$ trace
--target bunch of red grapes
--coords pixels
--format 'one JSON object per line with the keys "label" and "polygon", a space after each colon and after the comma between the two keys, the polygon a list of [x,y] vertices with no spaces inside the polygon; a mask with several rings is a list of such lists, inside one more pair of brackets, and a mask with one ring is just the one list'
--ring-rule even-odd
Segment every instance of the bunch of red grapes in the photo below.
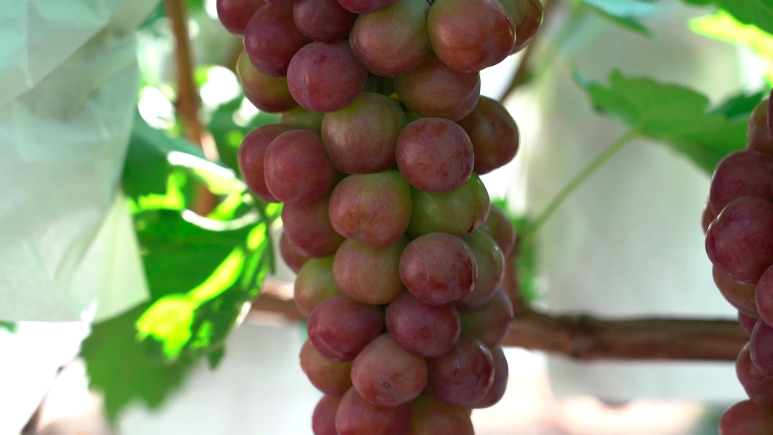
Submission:
{"label": "bunch of red grapes", "polygon": [[736,404],[726,410],[720,421],[720,435],[768,435],[773,433],[773,133],[773,118],[769,114],[771,98],[759,103],[752,113],[748,126],[748,138],[746,149],[731,153],[720,161],[713,175],[708,202],[703,215],[703,227],[706,234],[706,251],[713,264],[713,276],[716,285],[728,302],[738,309],[738,321],[750,340],[741,351],[736,362],[736,373],[750,399]]}
{"label": "bunch of red grapes", "polygon": [[237,72],[246,96],[259,110],[282,114],[280,123],[262,126],[246,135],[239,151],[239,167],[250,190],[263,201],[283,203],[280,249],[284,260],[297,274],[294,303],[308,319],[308,339],[300,354],[301,366],[313,385],[325,394],[314,411],[312,425],[315,435],[474,435],[470,410],[492,406],[503,397],[508,379],[507,361],[500,346],[510,328],[514,312],[508,295],[501,289],[506,259],[513,250],[516,236],[506,213],[492,205],[479,176],[511,162],[520,146],[517,123],[499,102],[480,96],[480,71],[523,49],[542,24],[542,7],[538,0],[218,0],[219,19],[232,32],[243,36],[245,51],[238,60]]}

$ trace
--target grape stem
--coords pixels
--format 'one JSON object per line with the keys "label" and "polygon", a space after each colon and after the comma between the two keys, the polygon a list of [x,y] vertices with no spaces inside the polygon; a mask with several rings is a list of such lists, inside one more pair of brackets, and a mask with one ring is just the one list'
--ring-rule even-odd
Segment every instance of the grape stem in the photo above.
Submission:
{"label": "grape stem", "polygon": [[538,231],[571,194],[578,188],[613,156],[627,145],[633,139],[639,135],[642,121],[635,125],[608,147],[592,161],[578,174],[564,186],[562,190],[554,197],[539,216],[538,216],[524,233],[520,243],[521,248],[532,242]]}

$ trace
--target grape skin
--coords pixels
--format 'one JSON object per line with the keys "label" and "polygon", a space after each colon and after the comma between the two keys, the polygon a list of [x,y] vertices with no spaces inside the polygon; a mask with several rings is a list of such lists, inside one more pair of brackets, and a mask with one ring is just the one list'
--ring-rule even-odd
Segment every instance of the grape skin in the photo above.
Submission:
{"label": "grape skin", "polygon": [[386,248],[397,242],[405,232],[411,217],[411,193],[409,185],[396,170],[389,170],[374,174],[357,174],[347,177],[336,186],[330,199],[330,217],[332,225],[338,233],[348,238],[359,240],[374,248]]}
{"label": "grape skin", "polygon": [[767,269],[758,282],[754,293],[755,299],[755,306],[758,316],[764,321],[769,324],[773,324],[773,265]]}
{"label": "grape skin", "polygon": [[216,9],[219,20],[228,31],[237,35],[243,35],[246,27],[249,21],[258,9],[264,5],[264,0],[217,0],[216,5]]}
{"label": "grape skin", "polygon": [[329,396],[323,396],[316,406],[312,416],[312,428],[314,435],[338,435],[335,425],[335,421],[341,398]]}
{"label": "grape skin", "polygon": [[481,341],[466,333],[462,333],[457,343],[450,353],[440,357],[428,359],[427,364],[429,374],[427,387],[429,392],[439,399],[451,405],[468,407],[483,399],[493,384],[495,374],[494,369],[493,356],[487,347]]}
{"label": "grape skin", "polygon": [[398,138],[406,123],[405,115],[396,101],[386,96],[370,92],[363,92],[354,102],[342,110],[326,114],[322,123],[322,138],[326,149],[335,167],[340,171],[351,174],[372,173],[380,172],[394,167],[396,160],[396,150]]}
{"label": "grape skin", "polygon": [[462,103],[455,109],[444,116],[447,119],[458,122],[468,116],[475,108],[480,97],[481,84],[481,80],[479,79],[474,89]]}
{"label": "grape skin", "polygon": [[755,286],[741,284],[729,277],[723,274],[715,267],[712,267],[712,273],[715,284],[725,299],[738,310],[744,312],[745,314],[757,316],[757,309],[755,299]]}
{"label": "grape skin", "polygon": [[256,107],[262,111],[272,113],[277,113],[286,111],[298,106],[290,93],[286,77],[272,77],[264,74],[256,69],[252,64],[245,51],[238,57],[236,65],[236,74],[241,84],[246,98]]}
{"label": "grape skin", "polygon": [[420,115],[446,118],[467,102],[472,93],[476,98],[479,94],[479,76],[478,72],[464,73],[452,70],[433,54],[429,54],[420,65],[408,73],[394,77],[395,90],[403,104],[412,111]]}
{"label": "grape skin", "polygon": [[251,62],[257,70],[269,76],[278,77],[287,75],[289,65],[295,54],[311,40],[301,33],[295,25],[293,15],[293,2],[278,4],[266,4],[259,9],[250,20],[244,32],[244,44],[245,50]]}
{"label": "grape skin", "polygon": [[351,30],[349,41],[351,49],[359,61],[372,73],[384,77],[406,74],[418,67],[431,51],[431,47],[427,30],[426,21],[429,6],[426,0],[402,0],[396,4],[372,13],[360,15]]}
{"label": "grape skin", "polygon": [[330,42],[347,36],[357,17],[357,15],[350,12],[345,9],[335,0],[295,0],[293,10],[294,21],[298,29],[306,36],[316,41]]}
{"label": "grape skin", "polygon": [[453,305],[459,302],[472,291],[476,284],[478,269],[474,253],[466,243],[456,236],[445,233],[438,232],[421,236],[410,242],[403,253],[399,263],[399,276],[408,289],[418,300],[431,305],[442,306]]}
{"label": "grape skin", "polygon": [[333,276],[333,256],[328,258],[314,259],[309,260],[299,271],[294,284],[294,301],[297,308],[304,316],[308,317],[317,305],[330,298],[342,294],[337,286]]}
{"label": "grape skin", "polygon": [[446,119],[429,117],[417,120],[407,125],[401,132],[397,141],[396,158],[398,167],[401,173],[412,186],[425,192],[440,193],[457,189],[465,184],[472,173],[474,163],[472,143],[464,130],[455,123]]}
{"label": "grape skin", "polygon": [[473,111],[465,118],[459,121],[459,125],[466,131],[473,145],[475,156],[475,172],[480,175],[485,174],[510,162],[515,156],[519,148],[520,138],[518,126],[505,107],[497,101],[481,95]]}
{"label": "grape skin", "polygon": [[307,129],[320,135],[324,113],[309,111],[300,106],[296,106],[296,107],[281,114],[280,120],[281,124],[289,126],[295,129]]}
{"label": "grape skin", "polygon": [[709,258],[719,271],[743,284],[755,285],[764,272],[773,262],[773,204],[763,199],[751,197],[735,199],[721,212],[706,234],[706,250]]}
{"label": "grape skin", "polygon": [[493,298],[504,277],[504,257],[501,250],[494,240],[486,234],[480,231],[475,232],[463,240],[470,248],[474,256],[477,265],[478,273],[476,283],[474,290],[465,297],[459,305],[460,309],[467,310],[481,307]]}
{"label": "grape skin", "polygon": [[762,320],[758,320],[752,333],[750,341],[750,348],[751,360],[760,372],[766,376],[773,377],[773,329]]}
{"label": "grape skin", "polygon": [[400,345],[408,351],[417,355],[429,358],[439,357],[448,353],[454,346],[461,332],[460,316],[458,310],[452,306],[439,307],[422,303],[409,293],[404,293],[386,308],[386,325],[389,332]]}
{"label": "grape skin", "polygon": [[335,296],[320,303],[311,313],[308,324],[308,336],[317,351],[326,359],[337,362],[343,362],[352,361],[363,348],[380,334],[384,326],[383,315],[378,307],[364,304],[344,296]]}
{"label": "grape skin", "polygon": [[417,398],[412,404],[413,410],[413,418],[411,423],[411,427],[407,435],[474,435],[475,431],[467,410],[463,408],[455,407],[447,404],[433,397],[429,394],[424,393]]}
{"label": "grape skin", "polygon": [[773,431],[773,410],[761,407],[750,401],[742,401],[728,408],[723,414],[719,422],[719,435],[770,435]]}
{"label": "grape skin", "polygon": [[739,354],[736,363],[736,374],[745,391],[749,398],[759,405],[769,408],[773,408],[773,378],[764,375],[752,362],[750,351],[750,345],[748,342]]}
{"label": "grape skin", "polygon": [[403,435],[408,432],[412,416],[412,410],[410,404],[406,404],[393,408],[378,407],[363,399],[353,387],[342,397],[336,417],[336,428],[339,435]]}
{"label": "grape skin", "polygon": [[[471,234],[481,226],[488,217],[490,204],[488,192],[477,174],[473,173],[465,185],[449,192],[439,193],[428,193],[415,188],[411,190],[412,210],[407,231],[412,237],[416,237],[434,232],[444,232],[461,237],[465,237]],[[453,219],[448,218],[453,215]]]}
{"label": "grape skin", "polygon": [[427,367],[424,359],[405,350],[388,334],[382,334],[363,349],[353,362],[351,377],[353,385],[362,398],[377,406],[386,407],[394,407],[406,404],[417,397],[425,388],[427,381]]}
{"label": "grape skin", "polygon": [[768,111],[769,99],[766,99],[757,105],[751,114],[747,129],[747,143],[746,148],[750,150],[754,150],[773,157],[773,135],[768,125]]}
{"label": "grape skin", "polygon": [[342,363],[329,361],[316,351],[308,339],[302,347],[299,358],[301,367],[311,383],[320,391],[329,396],[340,397],[344,395],[352,385],[351,375],[352,365],[351,361]]}
{"label": "grape skin", "polygon": [[704,235],[707,233],[709,227],[717,217],[713,210],[712,211],[711,205],[707,202],[702,215],[702,222],[701,222]]}
{"label": "grape skin", "polygon": [[474,404],[473,408],[478,409],[489,408],[497,404],[503,397],[506,391],[509,377],[509,366],[503,350],[501,346],[490,346],[489,349],[492,355],[494,363],[494,380],[491,387],[484,397],[484,398]]}
{"label": "grape skin", "polygon": [[337,41],[332,43],[318,42],[313,42],[300,49],[291,60],[287,72],[288,84],[291,95],[300,105],[308,110],[319,112],[333,112],[343,109],[354,101],[365,87],[368,75],[367,71],[357,60],[352,53],[346,41]]}
{"label": "grape skin", "polygon": [[710,202],[712,210],[716,213],[720,212],[733,200],[738,198],[752,196],[764,199],[773,202],[773,194],[770,189],[773,182],[773,157],[751,150],[741,150],[730,153],[720,161],[713,175],[710,191]]}
{"label": "grape skin", "polygon": [[543,8],[540,0],[499,0],[514,23],[516,35],[515,45],[510,53],[512,55],[524,49],[530,42],[541,26],[543,18]]}
{"label": "grape skin", "polygon": [[452,69],[462,72],[476,72],[499,63],[507,57],[514,48],[516,35],[514,23],[502,5],[496,0],[435,0],[430,9],[427,20],[430,39],[433,50],[442,61]]}
{"label": "grape skin", "polygon": [[352,239],[346,240],[336,252],[332,272],[336,282],[342,293],[358,301],[374,305],[388,304],[397,298],[406,290],[399,276],[398,267],[401,255],[408,243],[407,239],[402,238],[390,247],[381,249],[373,248],[360,241]]}
{"label": "grape skin", "polygon": [[327,194],[333,186],[336,176],[336,171],[325,151],[320,136],[307,130],[296,129],[288,131],[277,136],[271,143],[266,151],[264,159],[265,181],[269,192],[278,200],[285,203],[301,203],[315,201]]}
{"label": "grape skin", "polygon": [[237,155],[237,159],[241,174],[245,182],[253,194],[264,201],[269,202],[279,202],[271,193],[266,185],[265,176],[265,168],[264,164],[266,151],[273,140],[281,134],[291,130],[289,127],[277,124],[268,124],[257,128],[246,135],[241,144]]}
{"label": "grape skin", "polygon": [[319,258],[334,255],[345,239],[334,230],[329,218],[329,202],[330,194],[312,202],[293,204],[285,204],[281,213],[284,230],[291,242],[307,256]]}
{"label": "grape skin", "polygon": [[745,314],[741,310],[738,313],[738,321],[741,328],[746,335],[746,336],[750,338],[757,321],[758,321],[758,317]]}
{"label": "grape skin", "polygon": [[338,0],[339,4],[351,12],[358,14],[366,14],[374,12],[399,2],[401,0]]}
{"label": "grape skin", "polygon": [[298,273],[305,263],[311,259],[304,254],[296,247],[292,243],[284,232],[281,233],[279,246],[280,254],[285,263],[293,272]]}
{"label": "grape skin", "polygon": [[507,336],[510,330],[514,316],[513,309],[510,299],[502,289],[496,290],[492,299],[479,308],[472,310],[460,312],[462,330],[478,338],[485,344],[491,348],[499,345]]}
{"label": "grape skin", "polygon": [[514,228],[512,223],[504,211],[499,207],[492,204],[490,207],[488,218],[478,230],[493,238],[502,251],[505,258],[509,258],[515,248],[516,236]]}

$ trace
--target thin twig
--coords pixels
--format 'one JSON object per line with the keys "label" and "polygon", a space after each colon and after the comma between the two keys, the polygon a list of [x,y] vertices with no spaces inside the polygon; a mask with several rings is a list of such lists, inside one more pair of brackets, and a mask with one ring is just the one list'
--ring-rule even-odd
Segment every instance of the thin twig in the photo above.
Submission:
{"label": "thin twig", "polygon": [[[177,100],[175,104],[177,111],[185,122],[187,136],[190,141],[201,146],[206,157],[211,160],[215,160],[219,158],[216,146],[213,141],[208,140],[203,127],[198,117],[200,103],[196,86],[193,77],[193,70],[194,66],[188,29],[186,6],[184,0],[165,0],[167,14],[170,20],[176,44],[175,53],[176,68],[177,72],[178,92]],[[201,215],[206,216],[214,209],[216,201],[215,197],[207,188],[205,184],[199,185],[194,211]]]}

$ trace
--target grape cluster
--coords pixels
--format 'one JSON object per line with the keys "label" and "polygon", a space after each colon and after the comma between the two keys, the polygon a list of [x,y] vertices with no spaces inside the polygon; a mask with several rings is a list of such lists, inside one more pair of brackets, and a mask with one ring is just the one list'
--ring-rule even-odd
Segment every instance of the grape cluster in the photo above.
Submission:
{"label": "grape cluster", "polygon": [[506,259],[515,247],[515,232],[504,212],[492,204],[479,176],[511,162],[519,148],[519,129],[502,104],[480,95],[480,71],[523,49],[542,24],[542,6],[538,0],[219,0],[217,4],[220,20],[232,33],[243,35],[244,49],[236,68],[246,96],[260,110],[281,114],[280,123],[262,126],[246,135],[237,155],[241,171],[252,193],[266,202],[283,202],[280,253],[297,275],[294,300],[299,311],[308,318],[308,337],[300,355],[301,367],[313,385],[325,394],[314,411],[311,424],[316,435],[472,435],[471,409],[490,407],[504,396],[509,370],[500,345],[510,329],[514,308],[501,287]]}
{"label": "grape cluster", "polygon": [[707,255],[713,264],[713,279],[724,298],[738,310],[738,322],[750,339],[741,351],[736,362],[736,373],[750,400],[738,403],[726,410],[720,421],[720,435],[760,435],[773,433],[773,118],[769,114],[771,98],[759,103],[752,113],[748,126],[748,139],[746,148],[729,154],[719,162],[713,175],[709,196],[702,220]]}

